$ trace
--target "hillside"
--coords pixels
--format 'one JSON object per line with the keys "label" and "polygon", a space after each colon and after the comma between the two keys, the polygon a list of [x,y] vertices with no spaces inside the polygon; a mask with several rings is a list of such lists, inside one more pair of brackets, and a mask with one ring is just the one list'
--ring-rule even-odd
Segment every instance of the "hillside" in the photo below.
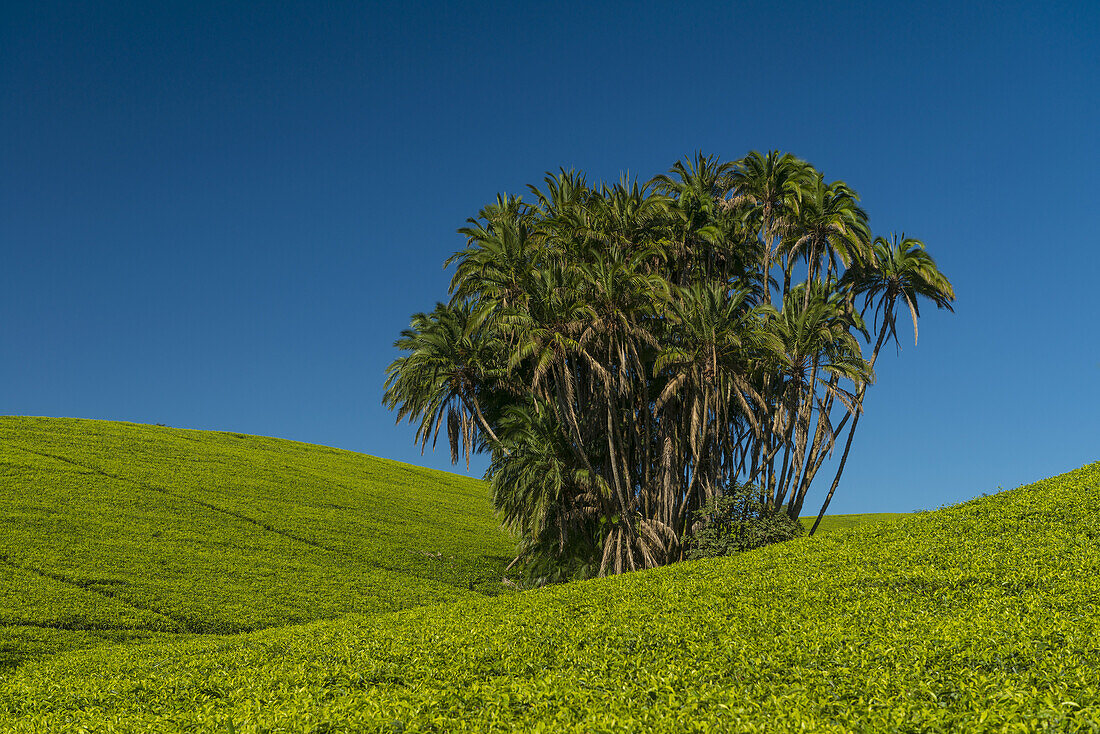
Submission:
{"label": "hillside", "polygon": [[480,481],[325,447],[268,438],[101,421],[0,417],[0,667],[57,649],[168,634],[229,633],[336,617],[347,613],[376,614],[431,603],[465,600],[500,591],[501,571],[515,545],[493,517],[486,488]]}
{"label": "hillside", "polygon": [[747,732],[1100,731],[1100,462],[1054,478],[950,508],[781,544],[733,558],[702,561],[502,597],[475,599],[221,638],[203,637],[73,652],[25,665],[0,680],[0,718],[8,717],[7,731],[38,731],[87,725],[116,730],[287,731],[743,731]]}

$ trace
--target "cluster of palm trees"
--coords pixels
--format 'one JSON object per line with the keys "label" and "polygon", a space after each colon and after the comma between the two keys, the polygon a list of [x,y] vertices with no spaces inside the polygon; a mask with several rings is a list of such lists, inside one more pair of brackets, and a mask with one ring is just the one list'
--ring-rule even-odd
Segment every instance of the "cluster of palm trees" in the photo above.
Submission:
{"label": "cluster of palm trees", "polygon": [[[468,244],[447,262],[454,267],[450,301],[415,317],[395,345],[404,353],[389,366],[384,403],[414,424],[422,447],[446,433],[453,462],[484,451],[492,457],[487,474],[498,513],[521,540],[517,561],[534,578],[549,580],[595,576],[660,565],[682,559],[699,508],[738,483],[758,487],[765,510],[797,517],[821,466],[839,445],[843,448],[821,515],[840,481],[878,353],[887,339],[897,341],[897,315],[908,309],[915,328],[921,299],[949,309],[954,290],[918,239],[873,237],[857,196],[844,182],[828,183],[814,167],[790,154],[753,152],[733,163],[698,154],[643,185],[626,179],[615,185],[590,186],[576,171],[549,175],[529,200],[501,195],[460,230]],[[868,358],[861,350],[861,339],[874,346]]]}

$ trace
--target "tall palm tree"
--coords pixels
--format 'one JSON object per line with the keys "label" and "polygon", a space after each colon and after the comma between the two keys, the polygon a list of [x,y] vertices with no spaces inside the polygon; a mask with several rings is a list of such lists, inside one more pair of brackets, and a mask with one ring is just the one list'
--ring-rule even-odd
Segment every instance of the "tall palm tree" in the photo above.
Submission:
{"label": "tall palm tree", "polygon": [[[877,336],[869,364],[873,368],[885,339],[891,336],[898,346],[896,325],[897,307],[900,301],[908,309],[912,318],[915,345],[918,337],[919,302],[922,298],[932,302],[938,307],[953,311],[951,303],[955,298],[953,286],[940,271],[920,240],[895,235],[890,239],[879,237],[875,239],[870,256],[857,262],[853,268],[846,272],[842,280],[855,297],[862,296],[864,300],[863,314],[874,304]],[[811,535],[815,532],[840,481],[860,417],[867,383],[863,382],[859,386],[852,412],[853,416],[836,474],[816,519],[810,531]]]}
{"label": "tall palm tree", "polygon": [[474,300],[480,303],[491,302],[507,307],[514,304],[524,294],[526,281],[538,264],[537,242],[531,210],[518,197],[498,196],[495,204],[483,208],[476,219],[468,219],[469,226],[457,230],[467,238],[467,247],[447,259],[445,266],[456,265],[450,288],[453,302]]}
{"label": "tall palm tree", "polygon": [[822,260],[827,264],[823,279],[827,280],[840,271],[840,265],[849,266],[855,256],[865,256],[870,248],[870,232],[866,214],[858,204],[858,198],[845,183],[838,181],[826,185],[820,172],[813,171],[807,173],[790,201],[789,212],[785,218],[784,226],[786,242],[782,243],[785,282],[790,283],[792,270],[797,259],[801,259],[807,263],[807,280],[821,279]]}
{"label": "tall palm tree", "polygon": [[715,283],[696,283],[676,290],[666,315],[672,327],[653,363],[654,374],[665,378],[653,407],[664,424],[678,427],[682,452],[691,457],[692,469],[683,491],[671,491],[671,456],[663,459],[661,518],[684,534],[694,513],[736,479],[737,432],[729,428],[743,424],[758,435],[762,429],[756,415],[766,402],[750,383],[753,364],[760,354],[782,348],[772,332],[764,327],[770,306],[754,306],[752,290]]}

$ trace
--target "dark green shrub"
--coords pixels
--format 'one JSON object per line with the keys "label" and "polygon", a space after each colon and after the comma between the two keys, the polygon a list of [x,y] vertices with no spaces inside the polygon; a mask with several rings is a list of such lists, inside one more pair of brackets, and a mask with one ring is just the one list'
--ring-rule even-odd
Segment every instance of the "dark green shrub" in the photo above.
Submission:
{"label": "dark green shrub", "polygon": [[730,555],[798,537],[804,535],[804,529],[798,518],[792,518],[781,510],[775,513],[768,513],[763,502],[760,489],[753,485],[734,485],[729,491],[712,499],[705,507],[696,513],[698,525],[689,542],[688,559],[695,559]]}

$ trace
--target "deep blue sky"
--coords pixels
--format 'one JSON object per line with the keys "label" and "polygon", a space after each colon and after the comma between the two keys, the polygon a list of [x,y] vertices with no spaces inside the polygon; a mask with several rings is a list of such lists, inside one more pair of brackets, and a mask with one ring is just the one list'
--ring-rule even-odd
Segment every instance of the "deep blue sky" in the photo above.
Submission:
{"label": "deep blue sky", "polygon": [[735,159],[751,149],[791,151],[860,191],[877,234],[900,230],[923,239],[957,288],[957,314],[923,311],[919,346],[884,352],[834,512],[911,511],[1011,487],[1100,459],[1099,229],[1100,113],[1100,3],[946,3],[428,4],[23,3],[0,8],[0,414],[89,417],[281,436],[444,468],[445,452],[423,456],[380,403],[384,371],[410,315],[445,297],[444,259],[463,244],[455,229],[500,191],[519,192],[559,166],[583,168],[591,180],[616,179],[625,168],[647,179],[697,149]]}

